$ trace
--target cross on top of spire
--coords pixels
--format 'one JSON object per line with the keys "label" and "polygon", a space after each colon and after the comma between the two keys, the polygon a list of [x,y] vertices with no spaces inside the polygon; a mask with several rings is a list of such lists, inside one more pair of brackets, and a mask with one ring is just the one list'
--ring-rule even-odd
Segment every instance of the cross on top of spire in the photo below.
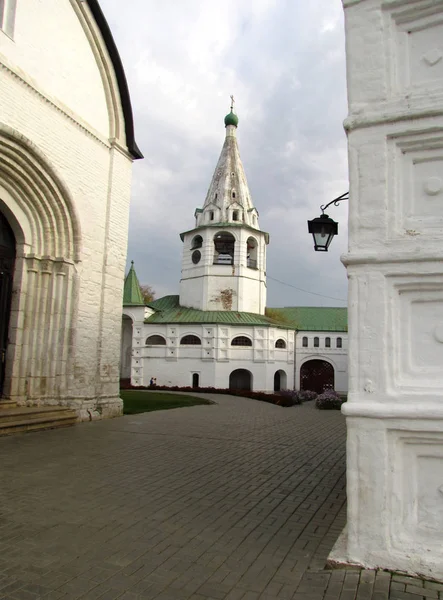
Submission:
{"label": "cross on top of spire", "polygon": [[235,100],[233,95],[230,96],[231,100],[230,113],[226,116],[224,122],[225,122],[225,126],[232,125],[237,128],[238,122],[238,118],[236,114],[234,112],[234,108]]}

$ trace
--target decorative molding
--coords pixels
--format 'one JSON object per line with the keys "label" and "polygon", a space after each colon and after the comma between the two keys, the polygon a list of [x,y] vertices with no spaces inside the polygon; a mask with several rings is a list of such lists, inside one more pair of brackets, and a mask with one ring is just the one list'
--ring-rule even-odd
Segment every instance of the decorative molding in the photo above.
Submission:
{"label": "decorative molding", "polygon": [[[424,401],[417,405],[417,399],[407,400],[403,399],[395,403],[384,402],[384,398],[379,397],[376,402],[363,401],[359,399],[351,400],[348,396],[348,401],[342,405],[341,413],[345,416],[351,418],[392,419],[418,420],[417,419],[429,421],[443,420],[443,406],[441,405],[440,396],[436,397],[434,402]],[[420,394],[421,399],[424,394]]]}
{"label": "decorative molding", "polygon": [[111,145],[110,141],[103,136],[98,132],[90,127],[90,125],[78,118],[70,109],[54,98],[49,97],[47,93],[43,92],[35,82],[25,78],[11,65],[6,63],[6,58],[1,55],[0,68],[6,71],[16,79],[23,85],[29,89],[66,118],[85,133],[105,147],[109,149]]}
{"label": "decorative molding", "polygon": [[421,119],[429,119],[443,116],[443,93],[439,92],[431,92],[425,96],[416,96],[398,100],[385,102],[381,101],[377,103],[377,107],[374,111],[372,104],[361,105],[357,110],[355,106],[351,108],[352,112],[346,118],[343,123],[345,131],[349,133],[356,130],[375,126],[391,125],[396,122],[405,123]]}

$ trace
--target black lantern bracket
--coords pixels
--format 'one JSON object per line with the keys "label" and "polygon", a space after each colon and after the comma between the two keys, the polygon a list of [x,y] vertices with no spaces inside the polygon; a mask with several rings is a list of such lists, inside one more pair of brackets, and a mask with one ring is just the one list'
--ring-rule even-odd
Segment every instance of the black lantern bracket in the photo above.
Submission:
{"label": "black lantern bracket", "polygon": [[322,209],[322,214],[324,214],[324,212],[330,205],[338,206],[339,202],[347,200],[349,200],[349,192],[347,192],[331,201],[325,205],[320,206],[321,211]]}
{"label": "black lantern bracket", "polygon": [[334,236],[338,234],[338,223],[325,214],[325,210],[332,205],[337,206],[342,201],[349,200],[349,192],[347,192],[332,200],[325,205],[319,206],[322,212],[321,216],[309,221],[308,222],[308,231],[313,235],[315,251],[322,251],[327,252],[330,244]]}

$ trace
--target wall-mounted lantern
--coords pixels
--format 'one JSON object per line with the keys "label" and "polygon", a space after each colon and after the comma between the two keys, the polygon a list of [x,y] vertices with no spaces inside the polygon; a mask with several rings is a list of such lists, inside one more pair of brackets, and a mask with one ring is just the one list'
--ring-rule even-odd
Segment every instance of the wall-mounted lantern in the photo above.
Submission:
{"label": "wall-mounted lantern", "polygon": [[324,212],[329,205],[333,204],[337,206],[339,202],[349,199],[349,192],[347,192],[325,205],[320,207],[322,214],[318,217],[308,221],[308,232],[313,235],[314,241],[314,247],[315,251],[328,251],[329,246],[334,236],[338,234],[338,223],[334,221]]}

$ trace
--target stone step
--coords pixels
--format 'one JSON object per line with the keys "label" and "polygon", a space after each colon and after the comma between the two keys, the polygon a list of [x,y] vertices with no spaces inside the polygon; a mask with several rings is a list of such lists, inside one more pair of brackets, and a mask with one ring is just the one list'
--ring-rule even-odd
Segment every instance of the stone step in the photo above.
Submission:
{"label": "stone step", "polygon": [[5,408],[13,408],[17,406],[16,402],[15,400],[7,399],[1,399],[0,402],[0,410],[4,409]]}
{"label": "stone step", "polygon": [[59,407],[17,407],[15,408],[0,408],[0,436],[5,435],[10,435],[15,433],[65,427],[73,425],[77,422],[77,415],[75,411],[67,408]]}

